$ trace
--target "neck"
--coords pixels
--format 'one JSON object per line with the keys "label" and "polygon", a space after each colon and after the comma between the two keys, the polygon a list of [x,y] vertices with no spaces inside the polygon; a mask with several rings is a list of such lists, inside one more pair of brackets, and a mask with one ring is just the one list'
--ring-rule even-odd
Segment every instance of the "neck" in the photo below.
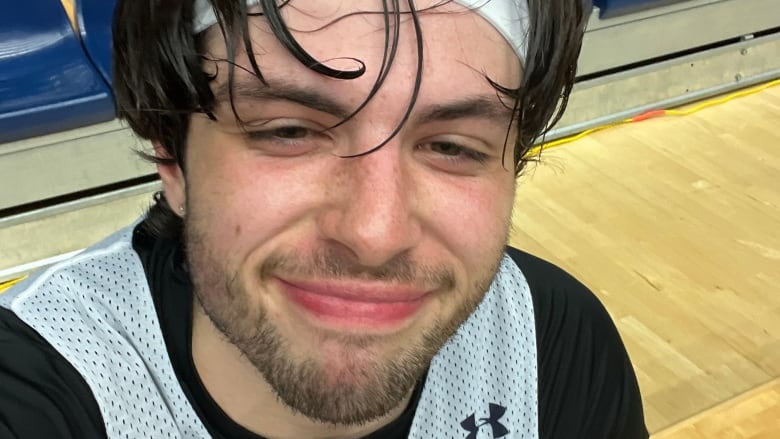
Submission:
{"label": "neck", "polygon": [[253,433],[272,439],[296,439],[300,438],[323,439],[346,439],[359,438],[377,430],[400,416],[409,402],[413,388],[399,406],[381,417],[368,423],[355,426],[326,424],[305,417],[280,401],[271,387],[237,347],[228,341],[207,316],[196,299],[193,306],[192,355],[196,370],[204,386],[212,398],[232,420]]}

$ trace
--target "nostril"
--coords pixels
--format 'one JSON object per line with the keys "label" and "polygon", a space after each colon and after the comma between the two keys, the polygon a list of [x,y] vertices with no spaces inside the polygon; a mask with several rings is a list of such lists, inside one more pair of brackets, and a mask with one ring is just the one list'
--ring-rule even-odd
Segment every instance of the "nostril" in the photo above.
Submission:
{"label": "nostril", "polygon": [[386,199],[365,200],[361,197],[357,196],[351,198],[341,209],[333,213],[326,231],[328,239],[337,242],[357,258],[361,264],[375,266],[395,257],[413,247],[420,234],[414,218],[409,209],[401,203],[387,203]]}

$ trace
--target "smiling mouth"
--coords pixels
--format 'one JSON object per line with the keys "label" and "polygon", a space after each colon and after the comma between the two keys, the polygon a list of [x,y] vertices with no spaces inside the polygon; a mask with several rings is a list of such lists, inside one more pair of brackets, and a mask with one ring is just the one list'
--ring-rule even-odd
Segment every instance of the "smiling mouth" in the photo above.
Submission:
{"label": "smiling mouth", "polygon": [[431,294],[427,291],[403,286],[372,282],[334,281],[312,282],[289,281],[277,278],[282,291],[292,304],[306,314],[315,325],[340,330],[383,331],[391,331],[399,329],[417,313]]}

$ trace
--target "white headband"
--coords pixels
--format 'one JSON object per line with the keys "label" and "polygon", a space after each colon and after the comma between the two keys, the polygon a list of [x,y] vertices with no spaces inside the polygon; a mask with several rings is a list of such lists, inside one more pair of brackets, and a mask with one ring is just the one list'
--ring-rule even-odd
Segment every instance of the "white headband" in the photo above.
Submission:
{"label": "white headband", "polygon": [[[455,0],[456,2],[473,9],[497,29],[506,40],[511,44],[519,58],[524,62],[527,49],[527,36],[529,24],[528,7],[526,0]],[[217,22],[211,3],[207,0],[195,0],[194,9],[193,29],[195,33],[200,33]],[[259,0],[245,0],[248,7],[256,5]]]}

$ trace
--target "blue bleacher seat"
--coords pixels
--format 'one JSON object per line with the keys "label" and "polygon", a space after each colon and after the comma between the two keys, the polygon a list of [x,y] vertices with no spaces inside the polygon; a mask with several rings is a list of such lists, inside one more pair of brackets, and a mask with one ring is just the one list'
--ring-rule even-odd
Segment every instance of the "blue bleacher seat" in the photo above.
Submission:
{"label": "blue bleacher seat", "polygon": [[593,4],[599,8],[599,18],[609,18],[636,12],[643,10],[680,2],[689,0],[593,0]]}
{"label": "blue bleacher seat", "polygon": [[0,15],[0,143],[79,127],[113,119],[115,113],[113,99],[108,84],[86,56],[78,37],[74,32],[59,0],[26,0],[5,2]]}
{"label": "blue bleacher seat", "polygon": [[115,4],[115,0],[76,0],[75,5],[80,34],[84,47],[93,64],[97,68],[108,85],[112,83],[112,29],[113,11]]}

